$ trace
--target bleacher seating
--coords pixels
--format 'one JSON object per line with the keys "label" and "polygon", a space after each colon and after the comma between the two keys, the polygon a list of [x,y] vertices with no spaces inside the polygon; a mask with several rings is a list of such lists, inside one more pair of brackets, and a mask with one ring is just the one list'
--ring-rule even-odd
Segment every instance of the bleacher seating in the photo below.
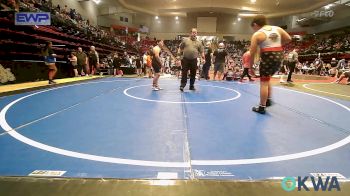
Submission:
{"label": "bleacher seating", "polygon": [[[65,77],[72,76],[71,70],[66,69],[67,65],[62,63],[67,61],[67,57],[72,51],[76,51],[78,47],[82,47],[84,52],[88,52],[91,45],[95,46],[96,50],[99,54],[100,60],[116,52],[122,55],[125,51],[132,55],[143,52],[149,42],[136,42],[135,36],[112,35],[111,33],[92,26],[87,23],[85,26],[80,25],[83,20],[78,13],[73,23],[67,14],[63,14],[52,7],[52,8],[43,11],[52,11],[52,26],[15,26],[14,21],[14,12],[0,12],[0,61],[6,66],[14,69],[17,75],[22,69],[19,62],[23,62],[28,68],[28,63],[24,63],[23,60],[28,60],[28,62],[32,62],[34,66],[42,66],[43,64],[34,63],[42,61],[41,49],[47,41],[51,41],[54,45],[53,50],[57,55],[56,60],[61,63],[57,63],[58,69],[67,73],[58,73],[58,77]],[[47,8],[47,5],[43,6],[39,4],[31,5],[21,2],[20,11],[42,11],[38,8]],[[32,78],[29,80],[36,80],[39,78]],[[62,17],[66,17],[64,21]],[[47,76],[40,76],[45,78]]]}

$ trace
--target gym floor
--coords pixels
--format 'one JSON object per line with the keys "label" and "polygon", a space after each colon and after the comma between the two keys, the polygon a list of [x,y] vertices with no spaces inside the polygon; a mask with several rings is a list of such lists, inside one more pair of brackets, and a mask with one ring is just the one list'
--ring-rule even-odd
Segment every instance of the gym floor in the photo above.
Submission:
{"label": "gym floor", "polygon": [[23,177],[32,176],[83,179],[89,178],[98,179],[110,178],[128,180],[200,180],[256,181],[278,179],[288,176],[308,176],[314,173],[336,173],[345,180],[350,179],[350,130],[348,124],[350,117],[350,86],[322,82],[297,82],[293,85],[274,85],[274,104],[267,109],[267,114],[263,115],[252,112],[250,108],[258,103],[259,84],[201,80],[196,82],[197,91],[189,91],[188,86],[183,94],[178,90],[179,79],[160,78],[161,91],[151,91],[151,80],[140,78],[103,78],[30,91],[0,97],[0,123],[2,130],[0,134],[0,175],[5,179],[10,176]]}

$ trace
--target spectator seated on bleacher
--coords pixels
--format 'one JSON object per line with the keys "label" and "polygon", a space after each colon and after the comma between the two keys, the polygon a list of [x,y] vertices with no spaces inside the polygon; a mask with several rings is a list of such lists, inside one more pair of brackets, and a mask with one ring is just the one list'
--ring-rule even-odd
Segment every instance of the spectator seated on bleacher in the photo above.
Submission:
{"label": "spectator seated on bleacher", "polygon": [[230,81],[238,81],[240,79],[242,72],[242,70],[237,66],[233,67],[228,67],[227,71],[224,74],[223,80]]}
{"label": "spectator seated on bleacher", "polygon": [[1,0],[0,9],[0,11],[19,11],[19,1],[17,0]]}
{"label": "spectator seated on bleacher", "polygon": [[340,83],[344,78],[348,78],[347,83],[347,85],[350,85],[350,71],[347,71],[343,72],[337,80],[332,83]]}

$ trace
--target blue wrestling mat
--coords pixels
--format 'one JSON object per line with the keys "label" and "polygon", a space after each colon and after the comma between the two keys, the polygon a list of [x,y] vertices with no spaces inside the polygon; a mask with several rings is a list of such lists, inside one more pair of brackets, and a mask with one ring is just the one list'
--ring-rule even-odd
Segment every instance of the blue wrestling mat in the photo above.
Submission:
{"label": "blue wrestling mat", "polygon": [[196,91],[188,91],[188,85],[182,94],[179,90],[179,79],[160,79],[161,91],[152,91],[150,79],[125,79],[109,78],[30,92],[0,98],[1,111],[0,116],[1,129],[0,138],[0,176],[38,176],[43,175],[69,177],[75,177],[141,179],[268,179],[287,176],[305,176],[311,173],[336,173],[350,179],[350,128],[350,102],[315,95],[279,87],[274,88],[274,105],[268,108],[265,115],[252,112],[250,108],[258,103],[259,84],[255,83],[248,84],[229,82],[196,81]]}

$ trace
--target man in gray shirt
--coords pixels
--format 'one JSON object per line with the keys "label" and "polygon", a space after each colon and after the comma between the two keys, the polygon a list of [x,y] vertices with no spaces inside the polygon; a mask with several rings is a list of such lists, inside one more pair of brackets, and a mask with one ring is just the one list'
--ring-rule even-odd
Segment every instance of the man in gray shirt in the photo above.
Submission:
{"label": "man in gray shirt", "polygon": [[297,49],[295,49],[289,53],[288,56],[288,66],[289,72],[287,80],[287,82],[294,82],[291,80],[293,72],[295,71],[296,63],[298,63],[298,56]]}
{"label": "man in gray shirt", "polygon": [[190,90],[195,90],[194,83],[195,83],[195,79],[197,67],[197,58],[200,57],[202,58],[202,63],[206,63],[205,62],[204,48],[201,42],[197,40],[197,30],[196,28],[192,28],[190,36],[190,38],[184,38],[181,43],[179,47],[178,54],[179,56],[182,55],[181,66],[182,64],[182,77],[181,81],[180,90],[183,91],[185,86],[186,86],[187,80],[188,71],[190,70]]}

